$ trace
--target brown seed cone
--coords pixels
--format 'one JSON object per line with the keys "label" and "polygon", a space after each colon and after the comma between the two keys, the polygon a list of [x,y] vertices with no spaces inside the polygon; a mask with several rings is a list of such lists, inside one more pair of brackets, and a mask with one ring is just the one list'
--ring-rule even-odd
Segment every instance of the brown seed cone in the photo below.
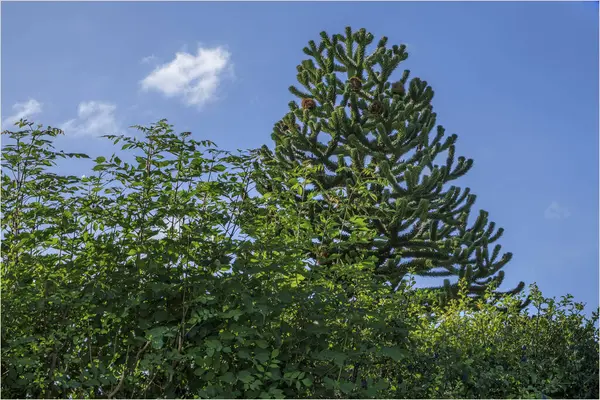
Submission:
{"label": "brown seed cone", "polygon": [[383,111],[383,106],[379,101],[375,101],[370,105],[369,109],[370,113],[378,115],[382,113]]}
{"label": "brown seed cone", "polygon": [[404,95],[405,93],[405,89],[402,83],[402,82],[399,81],[392,84],[392,93],[395,94]]}
{"label": "brown seed cone", "polygon": [[350,78],[349,83],[351,91],[352,90],[356,92],[360,90],[362,86],[362,81],[357,76],[353,76],[355,77]]}
{"label": "brown seed cone", "polygon": [[305,109],[310,110],[315,108],[316,107],[316,103],[313,99],[307,98],[303,98],[302,101],[301,105],[303,109]]}

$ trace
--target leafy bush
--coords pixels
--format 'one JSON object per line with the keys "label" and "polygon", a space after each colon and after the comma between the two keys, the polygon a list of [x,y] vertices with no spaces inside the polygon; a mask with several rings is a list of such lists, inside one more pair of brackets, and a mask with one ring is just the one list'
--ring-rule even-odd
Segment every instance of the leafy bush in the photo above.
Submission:
{"label": "leafy bush", "polygon": [[[233,154],[219,150],[211,142],[190,140],[189,133],[176,134],[165,121],[139,129],[144,138],[109,136],[115,144],[122,142],[122,154],[96,158],[93,177],[62,176],[50,171],[60,157],[88,158],[55,150],[51,140],[63,132],[22,121],[17,132],[6,132],[2,161],[2,396],[6,398],[96,398],[279,398],[560,397],[565,398],[598,397],[598,313],[588,320],[569,296],[559,302],[543,298],[534,286],[532,293],[535,314],[519,310],[517,296],[506,297],[501,305],[491,301],[491,295],[475,301],[465,293],[442,308],[434,293],[416,289],[412,281],[404,281],[396,290],[373,276],[376,260],[355,253],[351,261],[326,253],[317,265],[306,259],[315,242],[333,241],[346,250],[371,241],[377,234],[367,227],[364,203],[370,193],[356,184],[351,207],[339,191],[316,189],[309,196],[332,203],[316,222],[308,223],[296,206],[295,194],[303,195],[316,166],[306,165],[284,176],[251,153]],[[268,173],[277,195],[252,196],[254,181]],[[362,183],[379,179],[366,170]],[[350,235],[340,240],[341,223]]]}

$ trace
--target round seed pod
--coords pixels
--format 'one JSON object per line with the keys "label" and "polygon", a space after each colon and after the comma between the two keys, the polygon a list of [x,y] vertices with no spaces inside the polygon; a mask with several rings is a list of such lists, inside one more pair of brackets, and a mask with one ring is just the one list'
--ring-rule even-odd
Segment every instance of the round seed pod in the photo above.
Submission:
{"label": "round seed pod", "polygon": [[357,76],[353,76],[355,77],[350,78],[349,83],[350,89],[355,92],[357,92],[361,89],[362,85],[362,81]]}
{"label": "round seed pod", "polygon": [[315,100],[309,98],[305,98],[303,99],[301,104],[303,109],[310,110],[314,109],[316,107],[316,103]]}
{"label": "round seed pod", "polygon": [[393,94],[397,94],[403,96],[405,93],[405,89],[401,81],[399,81],[392,84],[392,88],[391,89]]}
{"label": "round seed pod", "polygon": [[370,105],[369,110],[369,112],[376,115],[381,115],[379,114],[383,113],[383,106],[379,101],[375,101]]}

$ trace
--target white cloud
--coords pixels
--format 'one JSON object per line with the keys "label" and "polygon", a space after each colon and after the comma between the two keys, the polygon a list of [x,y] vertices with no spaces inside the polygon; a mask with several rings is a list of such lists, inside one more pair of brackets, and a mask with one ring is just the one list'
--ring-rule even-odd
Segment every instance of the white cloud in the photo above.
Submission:
{"label": "white cloud", "polygon": [[182,51],[175,54],[175,58],[169,63],[159,66],[139,83],[144,91],[153,90],[160,92],[168,97],[180,97],[187,105],[200,107],[215,99],[218,87],[226,72],[231,70],[230,53],[221,47],[213,48],[205,48],[199,47],[196,56]]}
{"label": "white cloud", "polygon": [[545,209],[544,215],[546,219],[563,219],[568,218],[571,214],[569,210],[565,207],[560,206],[558,202],[554,201]]}
{"label": "white cloud", "polygon": [[33,115],[38,114],[42,111],[42,104],[34,99],[30,99],[26,102],[22,103],[17,103],[12,106],[14,113],[5,119],[2,123],[2,129],[11,129],[13,124],[23,118],[31,118]]}
{"label": "white cloud", "polygon": [[117,134],[119,130],[119,126],[116,120],[115,113],[116,107],[114,104],[95,101],[81,102],[78,107],[78,117],[65,122],[61,127],[67,135],[86,136],[98,136],[108,134]]}

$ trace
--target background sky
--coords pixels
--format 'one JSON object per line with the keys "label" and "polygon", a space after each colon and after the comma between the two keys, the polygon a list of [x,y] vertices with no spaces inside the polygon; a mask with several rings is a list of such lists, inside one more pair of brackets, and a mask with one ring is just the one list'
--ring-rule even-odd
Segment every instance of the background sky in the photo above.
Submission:
{"label": "background sky", "polygon": [[[456,184],[470,187],[479,196],[475,207],[489,210],[491,219],[504,228],[503,249],[514,253],[513,261],[506,266],[506,290],[522,280],[528,283],[537,282],[545,296],[574,295],[576,300],[588,303],[587,312],[598,305],[598,191],[598,3],[457,2],[453,3],[367,3],[317,2],[209,3],[66,2],[58,3],[1,3],[2,130],[22,115],[37,123],[65,128],[66,134],[57,144],[67,151],[81,151],[93,156],[112,154],[112,145],[100,134],[133,133],[126,127],[167,118],[177,131],[192,131],[195,139],[210,139],[229,151],[271,145],[272,125],[288,111],[287,103],[294,98],[286,88],[295,83],[296,65],[306,58],[302,50],[309,40],[319,41],[319,32],[343,33],[344,27],[365,28],[378,37],[388,35],[390,44],[406,44],[410,58],[399,67],[427,81],[435,89],[434,109],[449,134],[458,133],[457,154],[475,159],[474,169]],[[88,165],[80,161],[62,167],[71,173],[84,174]]]}

